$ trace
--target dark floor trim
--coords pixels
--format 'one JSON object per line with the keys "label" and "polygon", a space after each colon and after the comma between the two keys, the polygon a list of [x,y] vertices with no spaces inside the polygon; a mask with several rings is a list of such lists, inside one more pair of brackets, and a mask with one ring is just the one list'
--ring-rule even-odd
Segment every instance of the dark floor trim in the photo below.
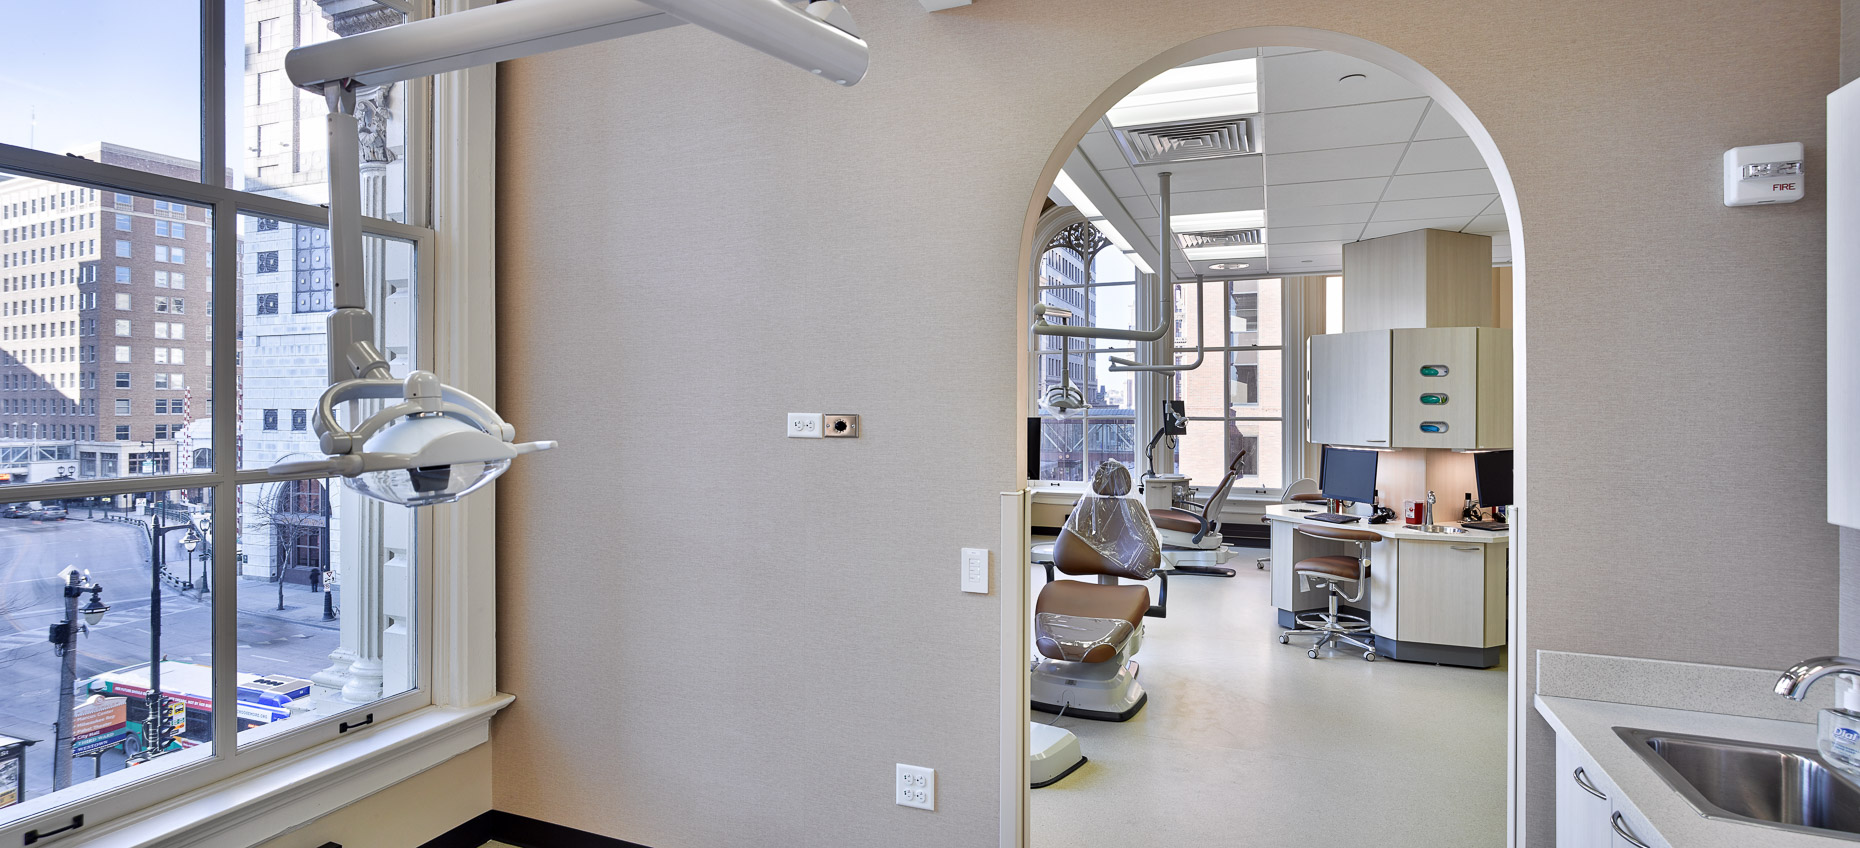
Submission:
{"label": "dark floor trim", "polygon": [[422,848],[475,848],[493,840],[522,848],[647,848],[636,843],[599,835],[536,819],[496,810],[492,810],[481,814],[419,847]]}
{"label": "dark floor trim", "polygon": [[1399,641],[1378,635],[1375,640],[1377,653],[1388,658],[1404,661],[1477,668],[1493,668],[1500,662],[1504,646],[1482,648]]}

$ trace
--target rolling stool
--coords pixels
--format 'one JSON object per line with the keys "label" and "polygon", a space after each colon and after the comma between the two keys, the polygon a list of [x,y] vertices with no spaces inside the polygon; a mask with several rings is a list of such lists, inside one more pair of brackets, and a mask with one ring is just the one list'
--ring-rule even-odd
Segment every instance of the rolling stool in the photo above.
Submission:
{"label": "rolling stool", "polygon": [[[1288,644],[1292,636],[1314,635],[1318,637],[1308,652],[1309,658],[1318,659],[1320,650],[1328,644],[1342,642],[1363,649],[1362,659],[1373,662],[1377,657],[1373,644],[1356,638],[1374,636],[1369,622],[1358,616],[1339,613],[1339,599],[1355,603],[1364,597],[1370,569],[1371,544],[1384,540],[1380,533],[1364,530],[1299,525],[1295,531],[1313,537],[1357,542],[1360,556],[1320,556],[1297,561],[1292,572],[1299,578],[1301,591],[1316,583],[1327,590],[1327,612],[1301,614],[1296,617],[1297,629],[1284,631],[1279,638],[1280,644]],[[1343,583],[1355,583],[1355,594],[1346,596],[1340,588]]]}
{"label": "rolling stool", "polygon": [[[1318,491],[1318,483],[1310,478],[1303,478],[1286,486],[1281,495],[1281,503],[1319,502],[1327,499]],[[1271,555],[1256,559],[1256,569],[1264,570],[1270,563]],[[1262,517],[1262,523],[1268,523]]]}

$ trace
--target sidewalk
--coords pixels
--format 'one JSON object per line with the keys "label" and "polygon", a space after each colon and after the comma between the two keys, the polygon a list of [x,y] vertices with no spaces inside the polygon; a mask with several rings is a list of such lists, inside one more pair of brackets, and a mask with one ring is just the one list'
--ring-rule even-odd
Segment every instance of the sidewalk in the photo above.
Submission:
{"label": "sidewalk", "polygon": [[[279,588],[277,582],[242,576],[236,584],[237,604],[240,617],[259,617],[328,629],[338,629],[336,620],[324,620],[324,596],[322,590],[313,590],[299,583],[286,583],[283,588],[284,609],[279,609]],[[97,510],[94,518],[86,517],[84,508],[78,507],[69,520],[103,523],[109,520],[106,514],[146,521],[148,517],[132,510]],[[340,616],[342,591],[339,586],[331,590],[333,608]],[[174,590],[192,600],[194,593]],[[209,593],[209,598],[218,591]]]}

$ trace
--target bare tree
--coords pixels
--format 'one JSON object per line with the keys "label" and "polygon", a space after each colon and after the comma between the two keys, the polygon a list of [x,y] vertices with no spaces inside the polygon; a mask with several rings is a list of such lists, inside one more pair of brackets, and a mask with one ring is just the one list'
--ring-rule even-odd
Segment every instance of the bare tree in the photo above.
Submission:
{"label": "bare tree", "polygon": [[328,545],[328,530],[327,488],[320,480],[291,480],[272,484],[253,505],[252,512],[257,516],[253,527],[269,532],[273,553],[273,578],[278,584],[279,602],[278,609],[284,609],[283,585],[289,569],[302,567],[321,569],[325,566],[320,557],[313,562],[300,562],[300,555],[308,542],[317,539],[316,549],[320,551]]}

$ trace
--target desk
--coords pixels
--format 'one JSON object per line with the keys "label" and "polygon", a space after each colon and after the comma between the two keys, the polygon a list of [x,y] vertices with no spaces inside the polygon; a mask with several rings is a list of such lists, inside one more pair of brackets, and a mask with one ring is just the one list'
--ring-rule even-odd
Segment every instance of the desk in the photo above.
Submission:
{"label": "desk", "polygon": [[1329,554],[1356,555],[1356,544],[1316,538],[1293,532],[1302,525],[1369,530],[1382,535],[1385,541],[1372,544],[1370,584],[1364,599],[1379,655],[1394,659],[1484,668],[1497,665],[1506,637],[1509,532],[1471,531],[1449,534],[1429,533],[1398,523],[1369,525],[1362,522],[1340,525],[1312,521],[1304,516],[1323,511],[1300,503],[1267,506],[1264,519],[1272,526],[1272,596],[1282,627],[1292,628],[1294,614],[1325,609],[1327,599],[1321,590],[1299,591],[1291,566],[1300,559]]}

